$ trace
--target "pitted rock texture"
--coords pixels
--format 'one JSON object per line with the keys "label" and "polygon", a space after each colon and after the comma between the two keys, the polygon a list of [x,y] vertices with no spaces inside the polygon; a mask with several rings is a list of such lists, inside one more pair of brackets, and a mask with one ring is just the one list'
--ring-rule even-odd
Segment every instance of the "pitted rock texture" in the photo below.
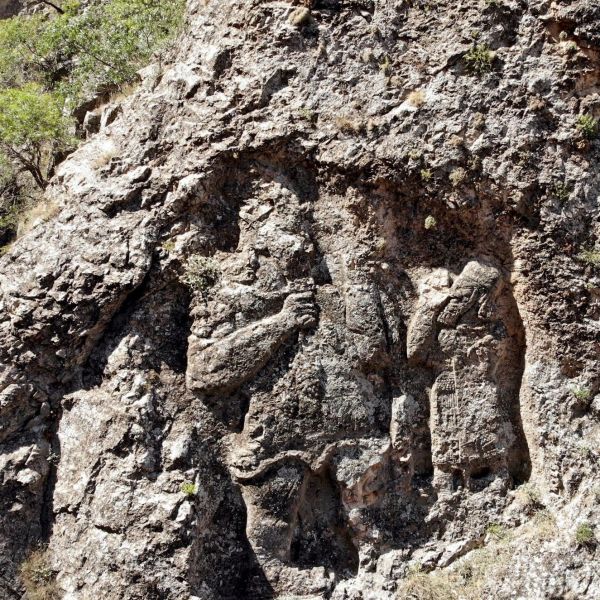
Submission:
{"label": "pitted rock texture", "polygon": [[[600,282],[598,267],[578,257],[599,242],[599,141],[586,139],[576,127],[578,114],[600,115],[597,11],[593,2],[405,2],[398,0],[293,2],[189,0],[186,26],[167,64],[144,68],[139,87],[58,170],[45,199],[61,210],[22,238],[0,260],[0,597],[23,598],[19,569],[33,547],[43,546],[61,598],[70,600],[328,598],[339,600],[395,599],[412,572],[450,569],[489,541],[490,525],[519,533],[542,513],[555,524],[551,535],[514,545],[511,578],[490,575],[480,598],[600,598],[597,545],[575,541],[575,527],[585,522],[600,535],[598,465]],[[472,75],[462,58],[476,40],[494,51],[491,72]],[[210,265],[210,274],[189,272],[193,264]]]}

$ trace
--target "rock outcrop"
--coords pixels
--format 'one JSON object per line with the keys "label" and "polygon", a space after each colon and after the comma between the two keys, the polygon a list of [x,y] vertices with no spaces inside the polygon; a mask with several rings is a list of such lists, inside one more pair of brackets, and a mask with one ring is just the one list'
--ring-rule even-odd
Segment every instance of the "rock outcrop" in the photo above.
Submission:
{"label": "rock outcrop", "polygon": [[[510,577],[490,569],[477,598],[600,598],[599,552],[592,532],[600,536],[599,417],[600,272],[598,267],[600,142],[577,127],[578,115],[600,116],[600,13],[592,1],[429,2],[393,0],[233,1],[189,0],[186,26],[168,64],[144,68],[139,87],[59,169],[45,197],[54,216],[19,239],[0,261],[0,598],[23,598],[20,565],[41,544],[59,597],[70,600],[328,598],[337,600],[400,599],[413,573],[457,568],[501,529],[514,539]],[[481,54],[478,68],[464,57],[475,48]],[[535,534],[541,514],[547,529]],[[584,525],[593,535],[576,535]]]}

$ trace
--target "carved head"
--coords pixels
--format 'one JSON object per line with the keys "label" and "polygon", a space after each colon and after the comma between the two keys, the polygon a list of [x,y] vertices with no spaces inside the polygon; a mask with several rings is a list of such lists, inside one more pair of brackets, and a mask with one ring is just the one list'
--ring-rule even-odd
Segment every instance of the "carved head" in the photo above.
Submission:
{"label": "carved head", "polygon": [[454,282],[449,292],[450,300],[438,317],[439,322],[451,327],[455,326],[461,316],[467,312],[474,304],[489,294],[500,278],[500,273],[496,268],[474,261],[470,261]]}

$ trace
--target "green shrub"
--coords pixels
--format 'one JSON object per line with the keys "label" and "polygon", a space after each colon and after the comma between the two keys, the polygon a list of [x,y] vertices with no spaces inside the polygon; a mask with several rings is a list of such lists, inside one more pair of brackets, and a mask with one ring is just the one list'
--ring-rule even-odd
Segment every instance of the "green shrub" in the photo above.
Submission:
{"label": "green shrub", "polygon": [[596,137],[598,130],[598,121],[590,115],[580,115],[577,120],[576,126],[577,128],[585,138],[590,140]]}
{"label": "green shrub", "polygon": [[53,70],[49,64],[44,65],[44,55],[41,47],[46,18],[40,14],[28,17],[19,16],[4,20],[0,20],[0,88],[16,87],[28,82],[42,80],[45,76],[43,71],[50,72]]}
{"label": "green shrub", "polygon": [[593,529],[590,523],[585,522],[578,525],[575,532],[575,540],[578,544],[583,545],[592,544],[595,540],[595,534]]}
{"label": "green shrub", "polygon": [[0,92],[0,144],[6,155],[15,161],[31,174],[37,184],[43,189],[46,185],[48,175],[52,167],[52,157],[55,152],[66,149],[72,142],[69,132],[70,121],[64,116],[64,101],[59,95],[43,91],[38,85],[30,83],[18,88],[10,88]]}
{"label": "green shrub", "polygon": [[433,177],[432,171],[429,169],[421,169],[420,173],[421,179],[425,182],[426,182],[430,181]]}
{"label": "green shrub", "polygon": [[59,88],[75,102],[82,96],[103,88],[135,79],[136,73],[155,53],[160,58],[169,40],[182,24],[185,0],[172,0],[165,2],[158,0],[109,0],[105,2],[95,2],[83,9],[78,2],[63,3],[63,14],[57,14],[52,18],[43,15],[19,16],[0,23],[0,86],[14,86],[33,81],[43,84],[48,88]]}
{"label": "green shrub", "polygon": [[53,173],[56,160],[64,158],[75,146],[73,121],[69,116],[85,101],[102,92],[113,92],[137,78],[137,71],[153,57],[161,61],[169,41],[182,25],[186,0],[92,0],[83,6],[76,0],[61,0],[52,10],[0,20],[0,230],[4,241],[8,230],[14,234],[19,212],[39,196]]}
{"label": "green shrub", "polygon": [[167,42],[178,29],[181,23],[185,4],[184,0],[173,0],[166,2],[159,0],[110,0],[106,2],[92,4],[90,8],[53,21],[50,34],[55,43],[65,54],[73,57],[73,68],[69,75],[67,84],[70,91],[76,95],[89,92],[89,88],[98,89],[134,80],[137,72],[155,53],[160,61]]}
{"label": "green shrub", "polygon": [[169,40],[182,23],[186,0],[121,0],[95,1],[83,9],[78,2],[70,0],[61,4],[62,12],[52,16],[42,13],[31,16],[18,16],[0,22],[0,140],[7,155],[32,174],[37,185],[43,188],[52,166],[48,159],[67,149],[70,144],[66,114],[77,107],[83,99],[98,92],[135,79],[137,71],[155,55],[160,60]]}
{"label": "green shrub", "polygon": [[492,65],[494,57],[494,54],[486,44],[479,44],[472,47],[463,57],[469,72],[480,76],[492,70]]}

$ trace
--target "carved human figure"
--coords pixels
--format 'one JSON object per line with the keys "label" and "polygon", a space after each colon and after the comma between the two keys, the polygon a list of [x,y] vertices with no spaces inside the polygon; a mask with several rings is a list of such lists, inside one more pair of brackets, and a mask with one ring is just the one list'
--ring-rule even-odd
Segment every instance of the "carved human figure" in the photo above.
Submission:
{"label": "carved human figure", "polygon": [[496,268],[471,260],[451,283],[451,274],[441,269],[421,282],[419,303],[408,329],[408,358],[415,364],[422,364],[434,370],[435,380],[430,393],[430,421],[435,485],[440,493],[461,485],[472,487],[480,480],[500,479],[506,481],[519,470],[523,457],[520,453],[522,436],[519,430],[518,409],[518,393],[521,374],[519,333],[516,323],[514,303]]}
{"label": "carved human figure", "polygon": [[[385,364],[386,342],[377,288],[363,271],[346,266],[343,239],[328,258],[329,274],[323,277],[298,199],[273,183],[267,195],[274,206],[264,211],[265,195],[255,197],[244,211],[261,215],[259,222],[246,219],[239,222],[239,238],[237,251],[218,254],[222,278],[207,301],[196,301],[188,347],[187,386],[217,410],[230,428],[223,438],[224,459],[231,474],[239,484],[247,510],[247,537],[273,588],[282,593],[320,593],[331,587],[331,576],[319,561],[326,557],[334,569],[349,570],[356,568],[357,550],[349,541],[358,509],[377,501],[375,476],[377,459],[372,448],[380,448],[385,462],[389,424],[387,393],[378,371]],[[354,455],[351,469],[339,470],[346,452]],[[352,447],[366,448],[357,453]]]}

